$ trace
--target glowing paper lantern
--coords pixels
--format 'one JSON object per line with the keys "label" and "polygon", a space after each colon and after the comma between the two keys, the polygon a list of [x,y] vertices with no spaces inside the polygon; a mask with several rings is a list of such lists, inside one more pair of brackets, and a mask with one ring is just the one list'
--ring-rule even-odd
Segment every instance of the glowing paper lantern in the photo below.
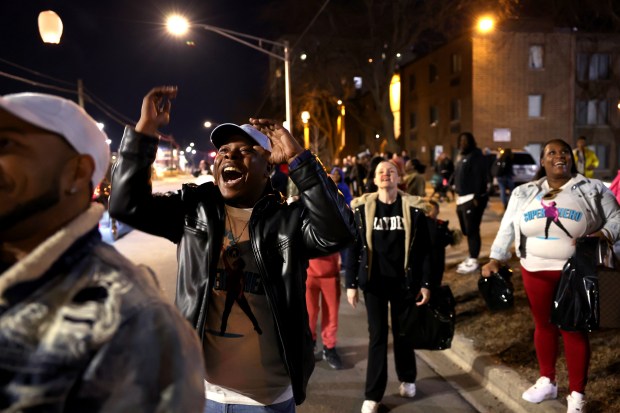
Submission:
{"label": "glowing paper lantern", "polygon": [[63,26],[62,22],[60,18],[54,11],[48,10],[40,13],[38,17],[38,21],[39,31],[42,39],[45,43],[49,43],[58,44],[60,40],[63,30]]}

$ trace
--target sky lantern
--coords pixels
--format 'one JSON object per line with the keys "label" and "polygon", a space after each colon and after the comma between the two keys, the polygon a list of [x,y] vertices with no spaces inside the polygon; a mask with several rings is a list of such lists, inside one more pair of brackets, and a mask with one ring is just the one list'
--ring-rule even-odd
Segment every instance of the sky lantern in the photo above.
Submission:
{"label": "sky lantern", "polygon": [[62,35],[63,29],[63,24],[59,16],[54,12],[54,11],[48,10],[40,13],[38,17],[38,21],[39,31],[43,42],[48,43],[58,44]]}

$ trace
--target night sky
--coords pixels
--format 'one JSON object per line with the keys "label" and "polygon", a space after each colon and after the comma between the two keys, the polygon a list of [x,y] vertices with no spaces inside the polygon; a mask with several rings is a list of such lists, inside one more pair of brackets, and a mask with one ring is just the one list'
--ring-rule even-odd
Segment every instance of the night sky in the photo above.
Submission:
{"label": "night sky", "polygon": [[[75,0],[71,1],[1,0],[0,7],[0,94],[28,91],[54,93],[77,101],[77,93],[60,92],[10,79],[3,75],[7,73],[58,87],[77,90],[77,79],[81,78],[87,91],[125,117],[137,122],[143,95],[153,86],[163,84],[179,85],[179,95],[173,103],[172,123],[161,131],[172,134],[183,147],[193,140],[201,150],[207,151],[209,131],[202,126],[205,121],[245,123],[248,117],[256,115],[267,95],[269,56],[208,31],[196,29],[183,40],[169,35],[164,28],[165,16],[172,11],[183,12],[190,20],[274,40],[279,33],[258,17],[264,9],[265,1],[247,0],[172,1],[156,0]],[[38,31],[37,20],[39,11],[52,9],[62,18],[64,30],[60,45],[43,44]],[[93,104],[86,102],[86,110],[105,125],[105,130],[112,141],[112,151],[118,147],[123,127]],[[69,83],[65,84],[17,68],[12,63]],[[194,46],[185,45],[186,39],[192,39]]]}

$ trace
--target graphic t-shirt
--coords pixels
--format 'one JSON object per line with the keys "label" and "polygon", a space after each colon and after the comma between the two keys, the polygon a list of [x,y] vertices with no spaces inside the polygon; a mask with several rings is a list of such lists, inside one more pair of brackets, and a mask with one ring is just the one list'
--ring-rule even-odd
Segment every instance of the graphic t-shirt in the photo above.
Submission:
{"label": "graphic t-shirt", "polygon": [[521,217],[520,227],[522,233],[526,238],[526,246],[525,257],[521,259],[521,264],[529,271],[561,270],[568,259],[575,253],[575,239],[585,235],[586,225],[584,214],[569,188],[577,182],[571,178],[554,197],[544,197],[550,190],[546,180],[542,183],[543,191],[532,200]]}
{"label": "graphic t-shirt", "polygon": [[280,355],[277,334],[260,275],[250,246],[248,224],[252,209],[239,209],[226,206],[227,215],[223,248],[220,255],[217,273],[210,299],[203,344],[206,370],[206,398],[222,403],[254,405],[267,405],[285,401],[293,397],[291,383],[283,360]]}
{"label": "graphic t-shirt", "polygon": [[404,254],[405,232],[403,217],[401,196],[398,196],[396,201],[391,204],[384,203],[377,199],[376,204],[376,212],[372,224],[372,245],[373,249],[372,266],[372,277],[378,276],[391,277],[399,277],[404,276]]}

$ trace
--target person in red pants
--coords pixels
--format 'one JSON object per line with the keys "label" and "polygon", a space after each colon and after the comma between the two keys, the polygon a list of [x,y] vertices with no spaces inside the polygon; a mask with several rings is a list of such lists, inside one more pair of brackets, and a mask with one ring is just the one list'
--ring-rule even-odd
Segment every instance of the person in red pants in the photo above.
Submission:
{"label": "person in red pants", "polygon": [[554,292],[560,280],[565,263],[575,252],[575,239],[584,236],[600,237],[613,244],[620,239],[620,207],[614,196],[601,181],[585,177],[577,172],[570,145],[563,140],[553,139],[543,146],[537,180],[518,187],[511,196],[489,255],[490,260],[480,271],[486,277],[499,270],[500,266],[512,256],[511,249],[513,242],[520,261],[523,282],[535,325],[534,344],[539,365],[540,377],[535,384],[523,392],[522,399],[532,403],[539,403],[545,400],[557,398],[556,367],[559,350],[559,336],[563,338],[568,375],[567,413],[584,413],[586,409],[585,391],[591,354],[588,331],[567,331],[550,322],[550,317],[554,299]]}
{"label": "person in red pants", "polygon": [[336,350],[338,323],[338,315],[341,289],[339,277],[340,267],[340,253],[335,253],[327,256],[311,259],[307,270],[306,291],[306,300],[310,326],[313,340],[316,344],[319,310],[321,314],[321,337],[323,345],[323,350],[321,356],[333,369],[342,369],[342,362]]}

